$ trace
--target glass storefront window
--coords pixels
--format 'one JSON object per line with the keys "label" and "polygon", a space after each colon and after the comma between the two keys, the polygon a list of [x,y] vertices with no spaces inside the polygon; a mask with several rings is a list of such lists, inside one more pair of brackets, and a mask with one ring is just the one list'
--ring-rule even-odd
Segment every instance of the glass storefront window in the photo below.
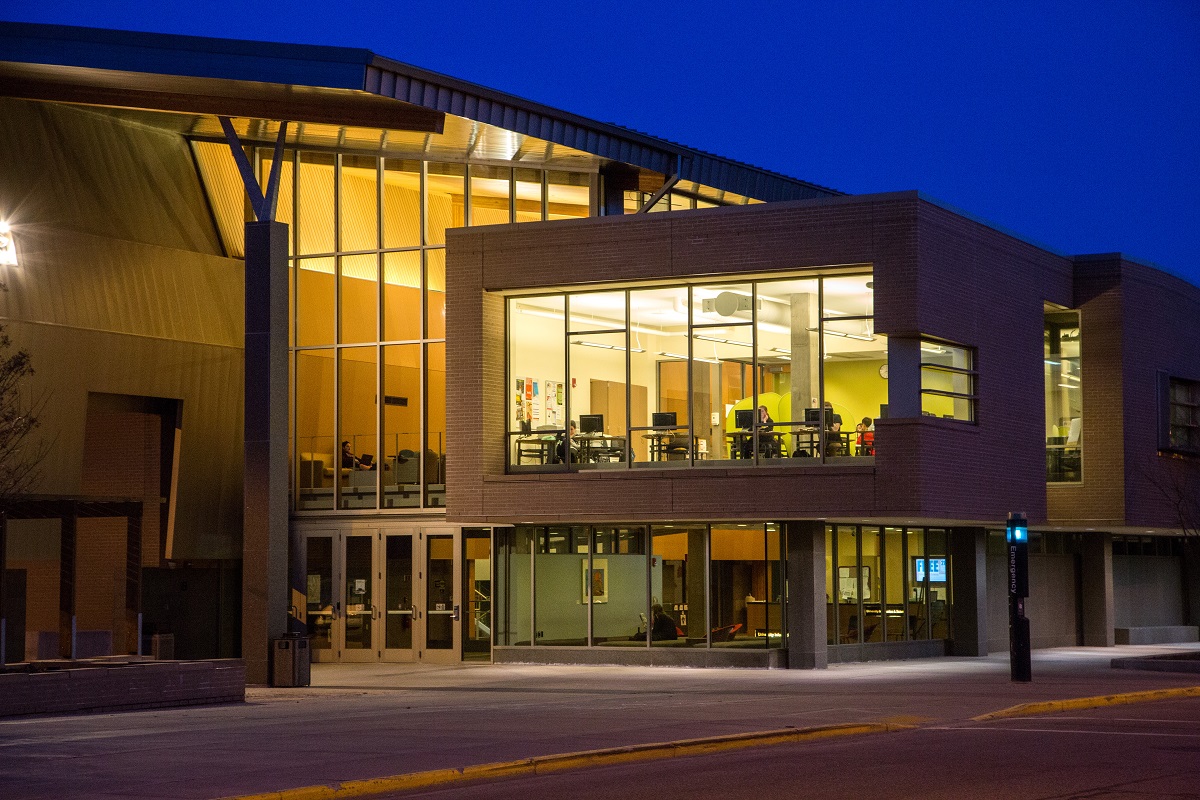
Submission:
{"label": "glass storefront window", "polygon": [[932,572],[925,548],[925,531],[918,529],[907,529],[905,533],[908,559],[907,570],[909,591],[908,598],[908,616],[911,639],[929,639],[931,632],[929,617],[930,576]]}
{"label": "glass storefront window", "polygon": [[885,561],[882,574],[884,585],[883,590],[884,636],[887,641],[905,640],[908,635],[907,617],[905,607],[905,585],[906,577],[903,534],[902,529],[889,527],[883,530],[883,538]]}
{"label": "glass storefront window", "polygon": [[949,639],[952,635],[949,610],[952,604],[948,548],[948,532],[943,529],[927,529],[927,555],[926,569],[928,576],[928,609],[930,624],[930,639]]}
{"label": "glass storefront window", "polygon": [[855,644],[863,641],[863,601],[871,599],[864,594],[870,592],[869,576],[864,575],[860,567],[858,547],[859,541],[859,530],[852,526],[836,526],[835,533],[837,571],[832,589],[838,609],[836,616],[838,644]]}
{"label": "glass storefront window", "polygon": [[647,568],[648,564],[645,529],[640,527],[624,528],[602,528],[594,529],[589,592],[591,600],[592,628],[592,644],[626,646],[630,641],[638,639],[641,618],[649,613],[647,605]]}
{"label": "glass storefront window", "polygon": [[589,602],[593,594],[600,590],[594,588],[590,565],[587,529],[582,527],[550,527],[540,530],[535,546],[534,569],[536,582],[535,607],[536,644],[540,646],[582,646],[587,644]]}
{"label": "glass storefront window", "polygon": [[[289,255],[294,254],[295,245],[292,228],[294,205],[294,163],[295,155],[293,151],[286,150],[282,153],[275,216],[276,221],[289,225]],[[259,178],[260,186],[267,187],[274,158],[273,151],[261,149]]]}
{"label": "glass storefront window", "polygon": [[1077,482],[1082,480],[1082,388],[1079,311],[1056,311],[1045,314],[1044,347],[1047,482]]}
{"label": "glass storefront window", "polygon": [[659,621],[661,639],[654,636],[655,623],[652,615],[648,621],[652,646],[670,646],[681,639],[706,641],[708,633],[706,572],[703,567],[706,561],[707,527],[702,525],[665,525],[652,527],[651,586],[651,606],[659,605],[677,628],[675,639],[669,638],[669,623]]}
{"label": "glass storefront window", "polygon": [[710,597],[711,642],[718,647],[761,647],[780,646],[782,640],[783,616],[777,530],[768,531],[763,525],[713,525],[711,532]]}
{"label": "glass storefront window", "polygon": [[493,625],[492,616],[491,542],[488,529],[464,529],[462,569],[463,587],[466,595],[463,599],[464,611],[461,618],[463,656],[464,660],[486,660],[490,658],[492,629]]}
{"label": "glass storefront window", "polygon": [[412,577],[413,573],[413,543],[411,535],[390,535],[386,537],[385,552],[386,595],[385,618],[385,639],[387,649],[412,649],[413,595]]}
{"label": "glass storefront window", "polygon": [[532,558],[537,528],[518,527],[514,528],[500,528],[495,531],[496,551],[496,583],[494,597],[497,603],[494,619],[496,645],[531,646],[533,638],[531,599],[533,593]]}

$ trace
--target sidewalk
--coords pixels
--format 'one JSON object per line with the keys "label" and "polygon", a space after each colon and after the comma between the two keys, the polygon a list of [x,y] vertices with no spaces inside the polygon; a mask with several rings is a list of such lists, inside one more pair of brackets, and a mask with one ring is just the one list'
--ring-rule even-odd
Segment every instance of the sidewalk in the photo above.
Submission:
{"label": "sidewalk", "polygon": [[0,721],[0,782],[6,798],[132,797],[218,798],[598,749],[772,730],[853,723],[920,724],[968,719],[1021,704],[1198,685],[1200,676],[1110,668],[1111,658],[1198,650],[1197,645],[1054,649],[1033,653],[1033,683],[1011,683],[1006,653],[983,659],[947,659],[838,665],[822,671],[782,671],[563,666],[313,665],[313,687],[290,689],[249,688],[246,704],[87,716],[32,718]]}

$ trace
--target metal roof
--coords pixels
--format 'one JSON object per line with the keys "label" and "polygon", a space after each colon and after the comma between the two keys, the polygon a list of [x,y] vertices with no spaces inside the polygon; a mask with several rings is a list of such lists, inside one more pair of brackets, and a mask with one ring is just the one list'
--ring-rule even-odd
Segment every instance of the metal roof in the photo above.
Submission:
{"label": "metal roof", "polygon": [[[0,94],[27,97],[49,93],[48,99],[119,106],[112,75],[105,77],[101,71],[123,73],[123,80],[137,75],[139,92],[131,92],[127,105],[155,109],[155,92],[169,94],[176,107],[166,110],[202,110],[194,98],[202,95],[209,112],[245,117],[236,101],[249,92],[277,115],[294,109],[304,115],[292,121],[328,122],[329,110],[344,115],[345,124],[371,124],[386,128],[387,113],[377,107],[380,96],[401,101],[411,112],[396,111],[396,128],[428,130],[432,122],[417,109],[459,116],[583,151],[598,157],[766,201],[838,196],[843,193],[607,123],[599,122],[481,86],[384,58],[364,49],[262,42],[37,24],[0,22],[0,90]],[[68,81],[73,87],[70,93],[61,87]],[[327,102],[336,109],[321,111]],[[152,83],[147,76],[163,76]],[[46,91],[47,84],[61,94]]]}

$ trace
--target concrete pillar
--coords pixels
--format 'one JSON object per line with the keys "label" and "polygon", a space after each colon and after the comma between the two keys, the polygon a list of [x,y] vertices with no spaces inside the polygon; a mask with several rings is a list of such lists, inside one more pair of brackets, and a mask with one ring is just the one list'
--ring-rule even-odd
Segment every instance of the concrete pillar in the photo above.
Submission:
{"label": "concrete pillar", "polygon": [[787,595],[788,667],[794,669],[822,669],[828,666],[825,525],[820,521],[801,521],[785,523],[785,538],[788,588]]}
{"label": "concrete pillar", "polygon": [[250,222],[245,226],[245,372],[242,653],[248,683],[267,683],[270,641],[283,635],[288,629],[290,597],[289,568],[288,471],[288,361],[288,227],[279,222]]}
{"label": "concrete pillar", "polygon": [[803,420],[804,409],[818,406],[820,395],[820,357],[817,332],[808,330],[819,326],[819,311],[815,294],[792,294],[789,298],[791,302],[790,338],[791,364],[790,371],[791,381],[790,386],[792,407],[790,419],[794,421]]}
{"label": "concrete pillar", "polygon": [[988,655],[986,543],[986,530],[982,528],[959,528],[950,530],[949,545],[951,583],[953,590],[953,634],[948,654],[954,656],[984,656]]}
{"label": "concrete pillar", "polygon": [[891,335],[888,339],[888,417],[901,419],[921,417],[921,378],[920,367],[921,355],[919,338],[910,338]]}
{"label": "concrete pillar", "polygon": [[1115,643],[1115,621],[1112,560],[1112,535],[1107,533],[1085,533],[1083,541],[1082,568],[1082,594],[1083,646],[1112,647]]}
{"label": "concrete pillar", "polygon": [[[686,582],[687,622],[680,625],[687,637],[706,637],[709,626],[707,620],[708,607],[706,590],[707,582],[707,529],[702,526],[695,526],[688,529],[688,541]],[[668,608],[667,613],[673,613]]]}

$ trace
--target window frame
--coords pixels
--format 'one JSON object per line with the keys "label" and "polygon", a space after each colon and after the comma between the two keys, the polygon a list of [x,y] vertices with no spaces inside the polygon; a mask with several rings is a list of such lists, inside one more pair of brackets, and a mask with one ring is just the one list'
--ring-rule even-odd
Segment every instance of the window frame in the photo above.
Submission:
{"label": "window frame", "polygon": [[[927,352],[927,346],[939,348],[951,348],[962,351],[966,355],[969,366],[965,368],[926,361],[923,355],[918,365],[921,377],[920,386],[920,394],[922,398],[927,395],[951,398],[953,400],[963,400],[967,402],[968,419],[961,419],[956,416],[947,421],[978,425],[978,389],[977,348],[923,336],[919,340],[920,352]],[[970,391],[965,393],[926,387],[926,370],[967,377]],[[927,415],[922,412],[922,416],[933,416]]]}
{"label": "window frame", "polygon": [[[1164,372],[1159,375],[1160,390],[1159,449],[1168,452],[1200,457],[1200,380],[1185,378]],[[1191,432],[1186,438],[1196,441],[1195,445],[1179,442],[1173,434],[1178,427]],[[1183,387],[1190,395],[1188,403],[1175,400],[1175,387]],[[1177,424],[1175,411],[1178,407],[1187,409],[1186,415],[1190,417],[1190,421]]]}

